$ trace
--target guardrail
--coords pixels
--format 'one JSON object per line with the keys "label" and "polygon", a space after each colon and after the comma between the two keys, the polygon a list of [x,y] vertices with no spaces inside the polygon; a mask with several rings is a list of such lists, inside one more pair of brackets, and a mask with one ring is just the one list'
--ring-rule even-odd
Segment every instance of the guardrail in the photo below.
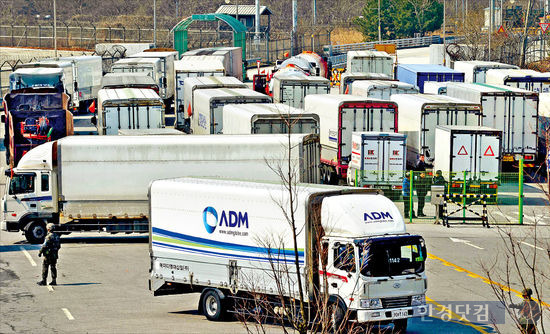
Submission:
{"label": "guardrail", "polygon": [[323,51],[326,55],[331,56],[339,54],[345,54],[350,51],[373,49],[375,44],[395,44],[398,49],[428,46],[432,44],[441,44],[443,40],[438,34],[433,36],[430,36],[411,38],[378,41],[349,44],[337,45],[326,45],[323,47]]}

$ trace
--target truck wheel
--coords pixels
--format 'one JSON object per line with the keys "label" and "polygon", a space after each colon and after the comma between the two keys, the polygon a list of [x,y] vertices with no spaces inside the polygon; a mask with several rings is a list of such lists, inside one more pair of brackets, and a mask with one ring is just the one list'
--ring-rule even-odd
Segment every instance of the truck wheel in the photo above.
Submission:
{"label": "truck wheel", "polygon": [[407,332],[408,319],[400,319],[394,321],[394,328],[393,333],[396,334],[403,334]]}
{"label": "truck wheel", "polygon": [[337,173],[335,171],[332,171],[331,173],[330,171],[329,182],[327,182],[331,185],[338,185],[339,183],[339,179]]}
{"label": "truck wheel", "polygon": [[31,221],[27,226],[25,230],[25,236],[29,243],[34,244],[38,244],[43,243],[46,235],[46,225],[44,221]]}
{"label": "truck wheel", "polygon": [[208,290],[203,293],[202,300],[202,309],[204,314],[208,320],[213,321],[220,321],[225,316],[225,312],[222,301],[219,295],[216,291],[212,290]]}
{"label": "truck wheel", "polygon": [[343,307],[339,303],[335,302],[337,303],[333,303],[329,306],[330,314],[331,319],[330,317],[331,332],[334,333],[347,333],[347,329],[344,323],[345,319],[345,311]]}

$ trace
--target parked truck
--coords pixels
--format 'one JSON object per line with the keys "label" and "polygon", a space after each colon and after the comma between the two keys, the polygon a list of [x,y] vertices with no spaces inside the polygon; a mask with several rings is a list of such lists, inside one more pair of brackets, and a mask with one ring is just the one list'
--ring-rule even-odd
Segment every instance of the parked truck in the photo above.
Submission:
{"label": "parked truck", "polygon": [[447,81],[460,82],[464,82],[464,78],[465,76],[463,72],[456,71],[441,65],[419,64],[400,64],[397,66],[396,77],[397,80],[411,84],[419,89],[420,93],[424,93],[424,83],[427,81],[432,81],[443,82]]}
{"label": "parked truck", "polygon": [[103,76],[101,85],[102,89],[132,88],[149,89],[153,89],[158,95],[159,91],[159,87],[157,82],[150,76],[144,73],[129,73],[125,72],[123,73],[107,73]]}
{"label": "parked truck", "polygon": [[[57,68],[62,69],[64,74],[62,78],[64,92],[70,97],[69,106],[72,111],[78,113],[86,113],[88,108],[97,98],[97,94],[101,85],[101,79],[103,74],[102,67],[102,58],[99,56],[72,56],[68,57],[63,57],[52,59],[47,59],[25,64],[18,65],[17,68]],[[17,81],[12,84],[15,89],[29,88],[30,86],[20,85]],[[33,81],[37,80],[42,73],[35,73]]]}
{"label": "parked truck", "polygon": [[398,132],[398,110],[395,102],[348,95],[307,95],[305,101],[305,109],[306,113],[318,114],[320,119],[321,167],[321,174],[322,182],[337,185],[340,179],[347,180],[348,166],[352,157],[352,132],[376,131],[381,132]]}
{"label": "parked truck", "polygon": [[[174,98],[174,103],[176,114],[176,127],[179,129],[183,129],[185,117],[184,88],[185,79],[193,77],[220,77],[225,76],[225,69],[223,66],[223,62],[224,58],[221,56],[185,56],[181,60],[174,61],[174,75],[175,79]],[[189,123],[187,127],[189,129]]]}
{"label": "parked truck", "polygon": [[389,100],[392,94],[417,94],[418,90],[413,85],[397,81],[368,80],[359,80],[352,83],[352,94],[354,95],[385,100]]}
{"label": "parked truck", "polygon": [[447,85],[451,82],[444,82],[426,81],[424,84],[424,94],[443,95],[447,95]]}
{"label": "parked truck", "polygon": [[218,134],[223,133],[223,107],[228,104],[261,103],[271,103],[272,101],[270,97],[247,88],[217,88],[215,89],[204,89],[196,90],[193,94],[193,100],[192,117],[191,121],[193,134]]}
{"label": "parked truck", "polygon": [[352,83],[359,80],[363,81],[370,80],[385,80],[383,81],[393,80],[393,75],[391,76],[386,74],[380,73],[351,72],[345,71],[347,72],[342,73],[340,79],[339,94],[353,94],[353,90]]}
{"label": "parked truck", "polygon": [[192,77],[185,79],[183,94],[181,101],[184,107],[178,107],[177,116],[177,128],[187,133],[191,132],[191,118],[193,114],[193,97],[196,90],[220,88],[247,88],[246,84],[234,77],[219,77],[208,76],[204,77]]}
{"label": "parked truck", "polygon": [[287,71],[283,72],[276,72],[273,76],[270,82],[270,87],[272,90],[273,99],[275,103],[282,103],[297,108],[303,108],[304,101],[304,97],[310,94],[329,94],[331,85],[329,80],[323,77],[306,75],[300,71]]}
{"label": "parked truck", "polygon": [[297,69],[306,74],[312,76],[319,76],[324,78],[328,78],[330,74],[328,69],[328,65],[325,59],[318,54],[314,52],[310,51],[306,51],[281,61],[277,61],[274,70],[277,71],[281,71],[287,69]]}
{"label": "parked truck", "polygon": [[174,72],[174,63],[179,57],[177,51],[153,51],[156,49],[150,49],[142,52],[130,55],[129,58],[134,58],[149,59],[147,58],[159,59],[161,64],[160,66],[162,75],[162,80],[160,90],[160,94],[161,98],[165,101],[165,105],[171,110],[174,96],[175,83]]}
{"label": "parked truck", "polygon": [[[6,172],[9,179],[2,200],[3,215],[0,229],[7,231],[23,231],[30,242],[35,243],[44,240],[46,223],[56,223],[58,232],[98,231],[119,232],[147,232],[149,212],[147,193],[150,182],[156,179],[186,176],[198,176],[281,182],[278,175],[269,166],[281,166],[283,174],[287,172],[289,135],[268,135],[194,136],[170,135],[152,136],[72,136],[38,146],[26,154],[16,167]],[[296,182],[319,183],[319,144],[317,135],[295,134],[290,137],[290,164],[297,172]]]}
{"label": "parked truck", "polygon": [[384,191],[384,195],[392,199],[397,199],[401,196],[403,178],[406,167],[406,135],[397,133],[387,132],[352,132],[352,153],[347,175],[347,183],[352,186],[381,189]]}
{"label": "parked truck", "polygon": [[347,71],[354,72],[380,73],[385,74],[393,78],[394,74],[394,58],[387,53],[382,51],[368,50],[363,50],[359,51],[347,51]]}
{"label": "parked truck", "polygon": [[118,135],[119,129],[149,129],[162,128],[165,126],[164,119],[164,106],[163,101],[157,93],[151,89],[129,88],[123,88],[119,89],[104,89],[100,90],[98,99],[97,120],[98,135]]}
{"label": "parked truck", "polygon": [[399,132],[407,135],[407,167],[414,167],[417,159],[419,155],[423,154],[427,165],[432,166],[436,157],[436,144],[435,129],[437,125],[457,125],[478,126],[482,126],[482,110],[480,104],[468,101],[441,95],[419,94],[396,94],[391,96],[391,100],[399,106]]}
{"label": "parked truck", "polygon": [[114,63],[111,68],[111,72],[117,75],[129,74],[134,73],[140,74],[144,74],[152,78],[155,84],[159,89],[159,96],[166,95],[165,90],[164,83],[165,79],[162,70],[162,64],[160,58],[123,58]]}
{"label": "parked truck", "polygon": [[219,56],[223,57],[223,66],[225,70],[225,74],[228,76],[232,76],[236,78],[241,81],[245,80],[244,79],[243,54],[242,48],[238,47],[209,47],[211,48],[206,48],[191,50],[186,52],[182,55],[182,59],[189,56]]}
{"label": "parked truck", "polygon": [[[421,236],[406,233],[405,225],[398,208],[387,198],[373,191],[332,186],[296,185],[294,198],[296,234],[292,233],[280,203],[289,203],[289,192],[280,184],[274,184],[188,178],[156,181],[150,186],[151,228],[149,241],[150,263],[149,288],[155,296],[194,293],[201,293],[198,309],[211,321],[221,320],[229,313],[261,312],[267,315],[275,313],[284,314],[286,305],[297,305],[296,298],[300,297],[296,274],[300,274],[307,321],[323,321],[336,332],[353,322],[358,326],[394,322],[394,333],[405,333],[408,318],[427,315],[426,297],[427,281],[425,263],[427,256],[425,242]],[[329,309],[330,313],[327,317],[316,313]],[[294,314],[299,314],[299,310],[293,309]]]}
{"label": "parked truck", "polygon": [[537,130],[539,97],[537,93],[530,91],[502,85],[453,83],[449,83],[446,94],[451,97],[461,98],[472,102],[481,104],[483,112],[482,125],[502,131],[502,148],[501,155],[503,163],[503,169],[507,171],[518,168],[519,159],[524,159],[526,167],[536,167],[538,162],[537,155],[538,136]]}
{"label": "parked truck", "polygon": [[539,93],[546,93],[550,92],[550,72],[543,73],[532,70],[524,69],[492,69],[487,71],[486,76],[486,83],[491,84],[504,85],[523,89]]}
{"label": "parked truck", "polygon": [[33,148],[43,143],[53,141],[73,134],[73,116],[69,110],[69,95],[52,88],[25,88],[18,90],[13,90],[4,96],[3,101],[4,112],[1,118],[4,128],[4,134],[3,143],[6,149],[6,164],[12,167],[16,166],[21,158]]}
{"label": "parked truck", "polygon": [[464,81],[466,83],[486,83],[486,74],[489,69],[519,69],[519,67],[513,65],[496,62],[488,61],[481,61],[476,60],[472,61],[454,61],[454,70],[462,72],[465,74]]}
{"label": "parked truck", "polygon": [[[435,150],[436,159],[434,163],[434,169],[443,171],[447,177],[448,186],[446,190],[450,193],[457,193],[497,195],[500,178],[502,131],[484,126],[437,126],[435,132],[437,143]],[[496,196],[488,201],[494,201]]]}
{"label": "parked truck", "polygon": [[319,117],[317,114],[307,113],[302,109],[294,108],[284,104],[256,104],[253,103],[249,104],[228,104],[223,107],[223,134],[254,134],[289,133],[289,125],[291,129],[291,133],[319,133]]}

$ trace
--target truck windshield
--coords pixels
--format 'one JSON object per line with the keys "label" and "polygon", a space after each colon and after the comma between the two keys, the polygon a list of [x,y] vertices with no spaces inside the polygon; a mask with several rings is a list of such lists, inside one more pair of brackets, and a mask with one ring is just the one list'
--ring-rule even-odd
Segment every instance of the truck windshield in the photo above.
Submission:
{"label": "truck windshield", "polygon": [[376,238],[363,240],[358,241],[360,261],[359,260],[361,274],[370,277],[393,276],[420,273],[424,271],[424,267],[426,256],[426,250],[424,240],[419,236],[405,236],[401,237]]}
{"label": "truck windshield", "polygon": [[33,193],[35,185],[35,174],[29,174],[17,174],[12,177],[10,182],[9,189],[9,194],[12,195],[28,193]]}

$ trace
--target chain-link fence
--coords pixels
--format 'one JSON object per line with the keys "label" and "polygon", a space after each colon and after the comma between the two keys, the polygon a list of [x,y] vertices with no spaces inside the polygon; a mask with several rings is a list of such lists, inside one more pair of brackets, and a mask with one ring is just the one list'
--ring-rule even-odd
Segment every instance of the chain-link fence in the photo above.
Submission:
{"label": "chain-link fence", "polygon": [[501,173],[493,175],[486,173],[480,176],[469,172],[455,173],[450,172],[414,171],[366,171],[362,172],[354,171],[353,182],[356,186],[382,189],[385,195],[394,201],[400,208],[406,222],[415,223],[427,222],[442,223],[446,217],[449,223],[468,224],[481,224],[485,220],[489,225],[500,224],[533,224],[550,225],[550,207],[548,191],[548,185],[544,183],[531,183],[528,176],[521,173]]}

